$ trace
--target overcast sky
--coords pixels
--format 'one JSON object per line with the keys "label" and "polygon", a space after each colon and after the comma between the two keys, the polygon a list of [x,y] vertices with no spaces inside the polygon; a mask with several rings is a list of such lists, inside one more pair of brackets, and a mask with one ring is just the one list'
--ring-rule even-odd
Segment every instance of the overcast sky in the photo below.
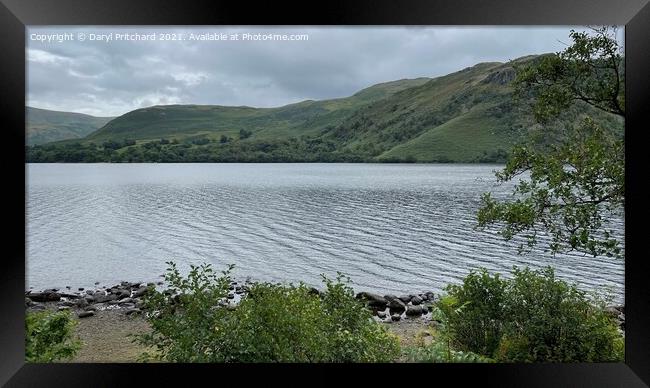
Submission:
{"label": "overcast sky", "polygon": [[[561,51],[570,40],[568,35],[572,26],[562,27],[474,27],[470,28],[448,27],[322,27],[316,28],[254,27],[158,28],[106,27],[32,27],[27,30],[27,105],[47,109],[85,113],[97,116],[116,116],[137,108],[165,104],[212,104],[238,106],[273,107],[304,100],[344,97],[377,83],[406,78],[441,76],[485,61],[506,61],[526,55]],[[300,41],[241,40],[245,34],[305,34],[309,39]],[[118,33],[156,34],[156,41],[116,41]],[[190,34],[225,33],[228,40],[197,41],[190,38]],[[160,33],[178,34],[182,41],[160,41]],[[113,41],[91,40],[92,35],[112,34]],[[50,36],[52,41],[37,40]],[[231,34],[240,33],[238,41]],[[63,37],[52,34],[71,34]]]}

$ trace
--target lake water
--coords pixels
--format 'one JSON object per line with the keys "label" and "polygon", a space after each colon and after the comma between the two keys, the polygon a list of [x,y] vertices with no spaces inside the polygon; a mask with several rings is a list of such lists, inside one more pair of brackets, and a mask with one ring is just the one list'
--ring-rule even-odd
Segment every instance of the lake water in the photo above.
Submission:
{"label": "lake water", "polygon": [[[502,166],[492,165],[292,164],[28,164],[27,169],[27,287],[94,287],[95,281],[108,286],[120,281],[157,281],[166,268],[165,261],[174,260],[183,271],[191,264],[209,263],[221,270],[229,263],[236,264],[235,278],[256,280],[304,282],[318,287],[323,273],[333,278],[338,270],[351,277],[355,290],[372,290],[384,293],[439,291],[448,283],[457,282],[471,270],[482,267],[508,274],[513,265],[538,267],[553,265],[560,277],[577,282],[582,289],[611,289],[619,302],[623,300],[624,264],[622,259],[569,254],[553,256],[541,249],[519,256],[516,243],[506,243],[493,232],[475,230],[480,194],[488,190],[502,198],[512,191],[512,185],[495,185],[494,170]],[[621,237],[624,232],[622,219],[613,221]]]}

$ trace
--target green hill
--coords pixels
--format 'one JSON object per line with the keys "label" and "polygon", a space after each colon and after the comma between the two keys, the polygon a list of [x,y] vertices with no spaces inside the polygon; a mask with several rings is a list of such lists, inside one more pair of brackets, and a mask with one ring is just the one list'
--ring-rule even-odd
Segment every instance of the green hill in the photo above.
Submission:
{"label": "green hill", "polygon": [[82,138],[100,128],[110,121],[114,117],[96,117],[78,113],[54,111],[30,107],[26,107],[27,139],[27,145],[34,145],[69,139],[77,139]]}
{"label": "green hill", "polygon": [[344,148],[354,152],[374,155],[378,160],[391,161],[420,161],[424,162],[441,161],[470,162],[475,161],[484,154],[507,150],[523,133],[524,123],[528,121],[525,116],[515,111],[512,102],[512,91],[509,84],[516,76],[511,64],[491,63],[482,63],[475,66],[430,81],[420,86],[408,89],[381,100],[357,111],[325,136],[344,142]]}
{"label": "green hill", "polygon": [[[27,159],[34,162],[100,162],[355,162],[502,162],[513,145],[521,140],[534,124],[531,115],[514,103],[511,83],[515,77],[515,64],[537,59],[539,56],[527,56],[505,63],[483,63],[437,78],[406,79],[374,85],[346,98],[317,101],[305,101],[276,108],[233,107],[205,105],[179,105],[157,106],[132,111],[112,120],[98,130],[81,139],[71,140],[30,148]],[[585,109],[580,108],[566,115],[569,126]]]}
{"label": "green hill", "polygon": [[305,101],[276,108],[255,108],[243,106],[237,107],[205,105],[178,105],[156,106],[136,110],[125,114],[111,121],[106,125],[86,138],[87,141],[102,141],[126,138],[138,140],[152,140],[164,137],[176,138],[180,140],[189,137],[204,137],[216,139],[223,135],[236,136],[241,129],[251,131],[257,139],[298,136],[317,133],[319,129],[338,122],[347,115],[360,107],[398,92],[428,82],[428,78],[401,80],[375,85],[361,91],[351,97],[319,101]]}

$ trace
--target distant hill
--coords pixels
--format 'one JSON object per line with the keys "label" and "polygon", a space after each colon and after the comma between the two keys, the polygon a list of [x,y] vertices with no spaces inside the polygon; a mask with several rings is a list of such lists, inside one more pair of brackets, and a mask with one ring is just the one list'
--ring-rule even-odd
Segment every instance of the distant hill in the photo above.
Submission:
{"label": "distant hill", "polygon": [[33,145],[69,139],[77,139],[82,138],[100,128],[110,121],[114,117],[96,117],[78,113],[54,111],[30,107],[26,107],[27,139],[27,145]]}
{"label": "distant hill", "polygon": [[314,134],[328,125],[339,122],[348,115],[361,107],[400,91],[426,83],[430,78],[418,78],[395,81],[374,85],[346,98],[317,101],[309,100],[276,108],[255,108],[243,106],[239,107],[207,105],[179,105],[157,106],[131,111],[109,122],[103,127],[86,138],[89,141],[114,140],[127,137],[136,140],[148,140],[170,137],[181,139],[188,137],[204,136],[208,138],[218,138],[223,134],[231,136],[237,135],[241,129],[253,132],[255,138],[278,138]]}
{"label": "distant hill", "polygon": [[[516,75],[515,64],[535,60],[540,56],[527,56],[505,63],[493,62],[480,64],[437,78],[406,79],[374,85],[346,98],[317,101],[305,101],[276,108],[262,108],[203,105],[178,105],[154,106],[129,112],[110,121],[96,131],[81,139],[64,141],[30,149],[27,160],[34,162],[294,162],[503,162],[514,144],[521,141],[534,125],[531,115],[514,102],[512,83]],[[589,111],[590,107],[580,107],[566,115],[566,125],[572,125],[583,112],[592,113],[604,120],[615,120],[602,113]]]}

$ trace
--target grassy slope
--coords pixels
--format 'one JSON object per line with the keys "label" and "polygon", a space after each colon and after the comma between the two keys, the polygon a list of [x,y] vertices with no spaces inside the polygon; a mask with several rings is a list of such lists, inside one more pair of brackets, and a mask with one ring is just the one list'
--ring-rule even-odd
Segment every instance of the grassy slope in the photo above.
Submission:
{"label": "grassy slope", "polygon": [[69,139],[77,139],[82,138],[96,130],[104,125],[112,119],[112,117],[96,117],[77,113],[53,111],[30,107],[26,107],[27,135],[27,144],[31,145],[38,144]]}
{"label": "grassy slope", "polygon": [[381,154],[377,159],[400,159],[422,161],[437,161],[451,160],[459,162],[470,162],[485,152],[501,149],[508,150],[517,138],[509,135],[508,131],[504,130],[503,122],[493,117],[486,116],[484,108],[475,108],[470,111],[454,118],[439,126],[429,129],[419,136],[395,147]]}
{"label": "grassy slope", "polygon": [[511,68],[509,64],[493,63],[482,63],[455,73],[434,79],[420,86],[405,90],[379,101],[356,113],[331,133],[332,137],[342,139],[350,149],[369,150],[377,155],[377,160],[398,160],[409,159],[423,162],[440,160],[471,161],[485,153],[501,149],[507,150],[520,135],[519,131],[525,120],[516,116],[511,104],[511,89],[500,75],[508,73]]}
{"label": "grassy slope", "polygon": [[163,137],[182,139],[187,137],[204,136],[211,138],[217,138],[223,135],[236,137],[240,129],[253,131],[253,137],[260,139],[289,137],[316,133],[326,126],[337,122],[356,109],[377,99],[383,98],[397,91],[419,85],[429,80],[425,78],[402,80],[372,86],[350,97],[323,101],[306,101],[277,108],[230,107],[202,105],[181,105],[159,106],[135,110],[113,120],[99,130],[89,136],[84,140],[97,142],[129,138],[137,140],[151,140]]}

